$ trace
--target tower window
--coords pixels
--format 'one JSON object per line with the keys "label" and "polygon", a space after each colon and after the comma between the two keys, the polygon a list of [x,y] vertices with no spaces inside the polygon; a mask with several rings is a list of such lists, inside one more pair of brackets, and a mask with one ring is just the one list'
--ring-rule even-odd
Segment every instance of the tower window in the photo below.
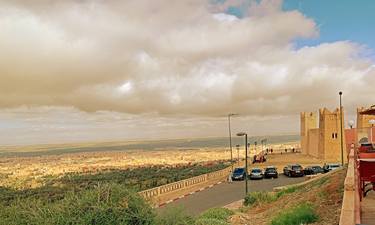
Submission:
{"label": "tower window", "polygon": [[335,134],[335,138],[337,139],[337,135],[338,136],[336,132]]}
{"label": "tower window", "polygon": [[333,132],[332,135],[332,139],[336,138],[335,137]]}

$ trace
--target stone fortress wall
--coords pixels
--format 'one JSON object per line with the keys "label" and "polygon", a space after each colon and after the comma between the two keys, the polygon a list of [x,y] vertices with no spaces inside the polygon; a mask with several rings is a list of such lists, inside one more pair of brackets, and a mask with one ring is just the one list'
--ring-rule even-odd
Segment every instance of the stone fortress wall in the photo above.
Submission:
{"label": "stone fortress wall", "polygon": [[[321,159],[328,162],[341,162],[341,143],[340,120],[340,110],[336,109],[332,112],[325,108],[319,110],[319,121],[317,114],[313,112],[301,112],[301,145],[302,153]],[[344,145],[344,152],[345,150],[345,137],[343,137]],[[343,124],[345,124],[343,115]],[[344,161],[346,158],[344,156]]]}

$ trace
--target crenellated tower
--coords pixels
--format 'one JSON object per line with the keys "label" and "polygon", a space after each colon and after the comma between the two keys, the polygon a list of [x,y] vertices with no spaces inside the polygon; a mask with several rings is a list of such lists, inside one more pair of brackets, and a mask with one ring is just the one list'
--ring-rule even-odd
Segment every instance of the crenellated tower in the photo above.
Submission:
{"label": "crenellated tower", "polygon": [[[340,118],[340,111],[341,110],[337,109],[332,112],[325,108],[319,110],[319,138],[318,157],[325,160],[334,161],[341,161],[341,141]],[[343,114],[343,121],[342,125],[344,125],[344,111]],[[345,143],[344,137],[343,138],[343,142]],[[344,143],[344,149],[345,145]],[[343,129],[344,131],[344,126]],[[345,148],[344,152],[345,153]]]}
{"label": "crenellated tower", "polygon": [[301,149],[303,154],[309,154],[309,130],[318,128],[317,127],[317,114],[312,112],[301,112],[300,117],[300,124],[301,132],[300,130],[301,140]]}

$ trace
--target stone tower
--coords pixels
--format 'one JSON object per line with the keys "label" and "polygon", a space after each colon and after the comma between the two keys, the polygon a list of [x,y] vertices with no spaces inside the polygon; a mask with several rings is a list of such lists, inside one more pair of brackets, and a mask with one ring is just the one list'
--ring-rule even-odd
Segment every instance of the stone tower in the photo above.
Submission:
{"label": "stone tower", "polygon": [[301,112],[300,117],[300,124],[301,132],[300,130],[301,136],[301,145],[302,153],[305,154],[309,154],[309,130],[318,128],[317,127],[317,114],[312,112],[307,112],[309,113],[303,112]]}
{"label": "stone tower", "polygon": [[362,108],[357,108],[357,129],[368,128],[372,127],[370,126],[372,125],[368,122],[373,119],[375,120],[375,115],[362,115],[359,113],[365,110],[365,108],[361,107]]}
{"label": "stone tower", "polygon": [[[341,162],[341,143],[340,120],[340,113],[339,109],[334,110],[336,111],[331,112],[325,108],[323,109],[319,109],[319,140],[318,157],[325,160]],[[343,138],[344,148],[344,155],[345,153],[345,141]],[[343,124],[345,124],[344,119],[343,115]],[[344,126],[343,129],[344,132]],[[344,111],[343,114],[344,116]]]}
{"label": "stone tower", "polygon": [[[359,114],[366,109],[362,107],[361,108],[357,108],[357,130],[356,128],[357,134],[357,141],[361,143],[372,142],[374,139],[375,141],[375,129],[369,121],[375,119],[375,115],[365,115]],[[371,128],[372,126],[372,131],[368,128]]]}

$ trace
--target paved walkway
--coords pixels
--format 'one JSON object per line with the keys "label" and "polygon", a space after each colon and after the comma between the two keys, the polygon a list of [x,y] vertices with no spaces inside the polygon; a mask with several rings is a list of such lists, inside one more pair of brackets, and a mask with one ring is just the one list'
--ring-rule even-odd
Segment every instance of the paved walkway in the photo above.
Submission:
{"label": "paved walkway", "polygon": [[[243,199],[245,195],[245,183],[242,181],[235,181],[232,183],[224,183],[214,186],[213,187],[178,200],[174,202],[162,207],[157,210],[161,211],[168,207],[173,207],[180,206],[186,209],[186,212],[192,215],[196,215],[210,208],[215,207],[222,207],[233,202]],[[299,178],[290,178],[283,175],[280,175],[278,179],[250,180],[249,181],[249,191],[272,191],[274,187],[282,186],[301,182],[305,180],[305,177]]]}
{"label": "paved walkway", "polygon": [[369,191],[371,192],[368,192],[367,196],[362,199],[361,206],[362,215],[361,216],[361,222],[362,224],[371,225],[375,225],[375,192],[373,191]]}

